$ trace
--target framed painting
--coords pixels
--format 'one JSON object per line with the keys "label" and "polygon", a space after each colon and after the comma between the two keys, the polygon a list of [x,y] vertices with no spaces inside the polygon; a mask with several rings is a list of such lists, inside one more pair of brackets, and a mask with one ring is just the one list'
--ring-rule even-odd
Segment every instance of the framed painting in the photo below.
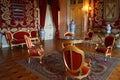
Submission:
{"label": "framed painting", "polygon": [[104,19],[108,22],[114,22],[117,18],[118,20],[119,12],[119,8],[118,4],[119,6],[119,1],[117,0],[104,0]]}

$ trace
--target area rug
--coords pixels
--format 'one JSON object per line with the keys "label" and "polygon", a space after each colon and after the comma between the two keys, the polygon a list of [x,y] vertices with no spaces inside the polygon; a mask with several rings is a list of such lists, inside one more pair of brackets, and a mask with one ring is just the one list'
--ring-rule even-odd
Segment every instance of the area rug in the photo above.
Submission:
{"label": "area rug", "polygon": [[[31,59],[31,64],[30,62],[29,64],[27,59],[25,59],[18,61],[18,63],[35,74],[41,78],[43,79],[41,80],[64,80],[65,76],[65,72],[64,65],[62,58],[62,56],[61,52],[58,52],[54,51],[54,52],[45,55],[42,60],[42,64],[39,63],[39,59]],[[91,55],[91,53],[86,52],[85,56],[86,60],[90,58],[92,61],[91,66],[91,70],[89,78],[85,78],[81,80],[107,80],[110,75],[112,72],[120,62],[120,60],[116,58],[111,58],[106,62],[104,61],[104,57],[100,55],[99,56],[97,55],[95,56]],[[78,79],[74,79],[70,78],[67,80],[76,80]]]}

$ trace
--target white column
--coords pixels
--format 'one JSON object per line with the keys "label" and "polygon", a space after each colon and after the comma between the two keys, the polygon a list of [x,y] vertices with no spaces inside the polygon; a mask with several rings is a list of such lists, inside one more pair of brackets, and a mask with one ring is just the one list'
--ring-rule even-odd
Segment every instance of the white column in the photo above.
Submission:
{"label": "white column", "polygon": [[84,26],[83,31],[83,32],[87,32],[88,26],[88,10],[89,4],[89,0],[84,0],[83,5],[84,17],[83,28]]}

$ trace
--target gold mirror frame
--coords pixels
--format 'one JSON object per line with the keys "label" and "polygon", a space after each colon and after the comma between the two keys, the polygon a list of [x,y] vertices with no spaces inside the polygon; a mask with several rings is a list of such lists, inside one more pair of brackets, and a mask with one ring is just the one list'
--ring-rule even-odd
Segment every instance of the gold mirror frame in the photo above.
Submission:
{"label": "gold mirror frame", "polygon": [[104,19],[108,22],[114,22],[117,18],[118,20],[119,12],[119,8],[118,4],[119,6],[119,1],[117,0],[104,0]]}

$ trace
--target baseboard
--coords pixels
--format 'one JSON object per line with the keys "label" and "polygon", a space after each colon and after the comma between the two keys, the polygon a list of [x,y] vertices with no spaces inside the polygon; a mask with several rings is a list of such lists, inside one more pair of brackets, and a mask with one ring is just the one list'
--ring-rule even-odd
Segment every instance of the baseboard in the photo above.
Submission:
{"label": "baseboard", "polygon": [[3,48],[9,47],[9,45],[2,45],[2,49]]}

